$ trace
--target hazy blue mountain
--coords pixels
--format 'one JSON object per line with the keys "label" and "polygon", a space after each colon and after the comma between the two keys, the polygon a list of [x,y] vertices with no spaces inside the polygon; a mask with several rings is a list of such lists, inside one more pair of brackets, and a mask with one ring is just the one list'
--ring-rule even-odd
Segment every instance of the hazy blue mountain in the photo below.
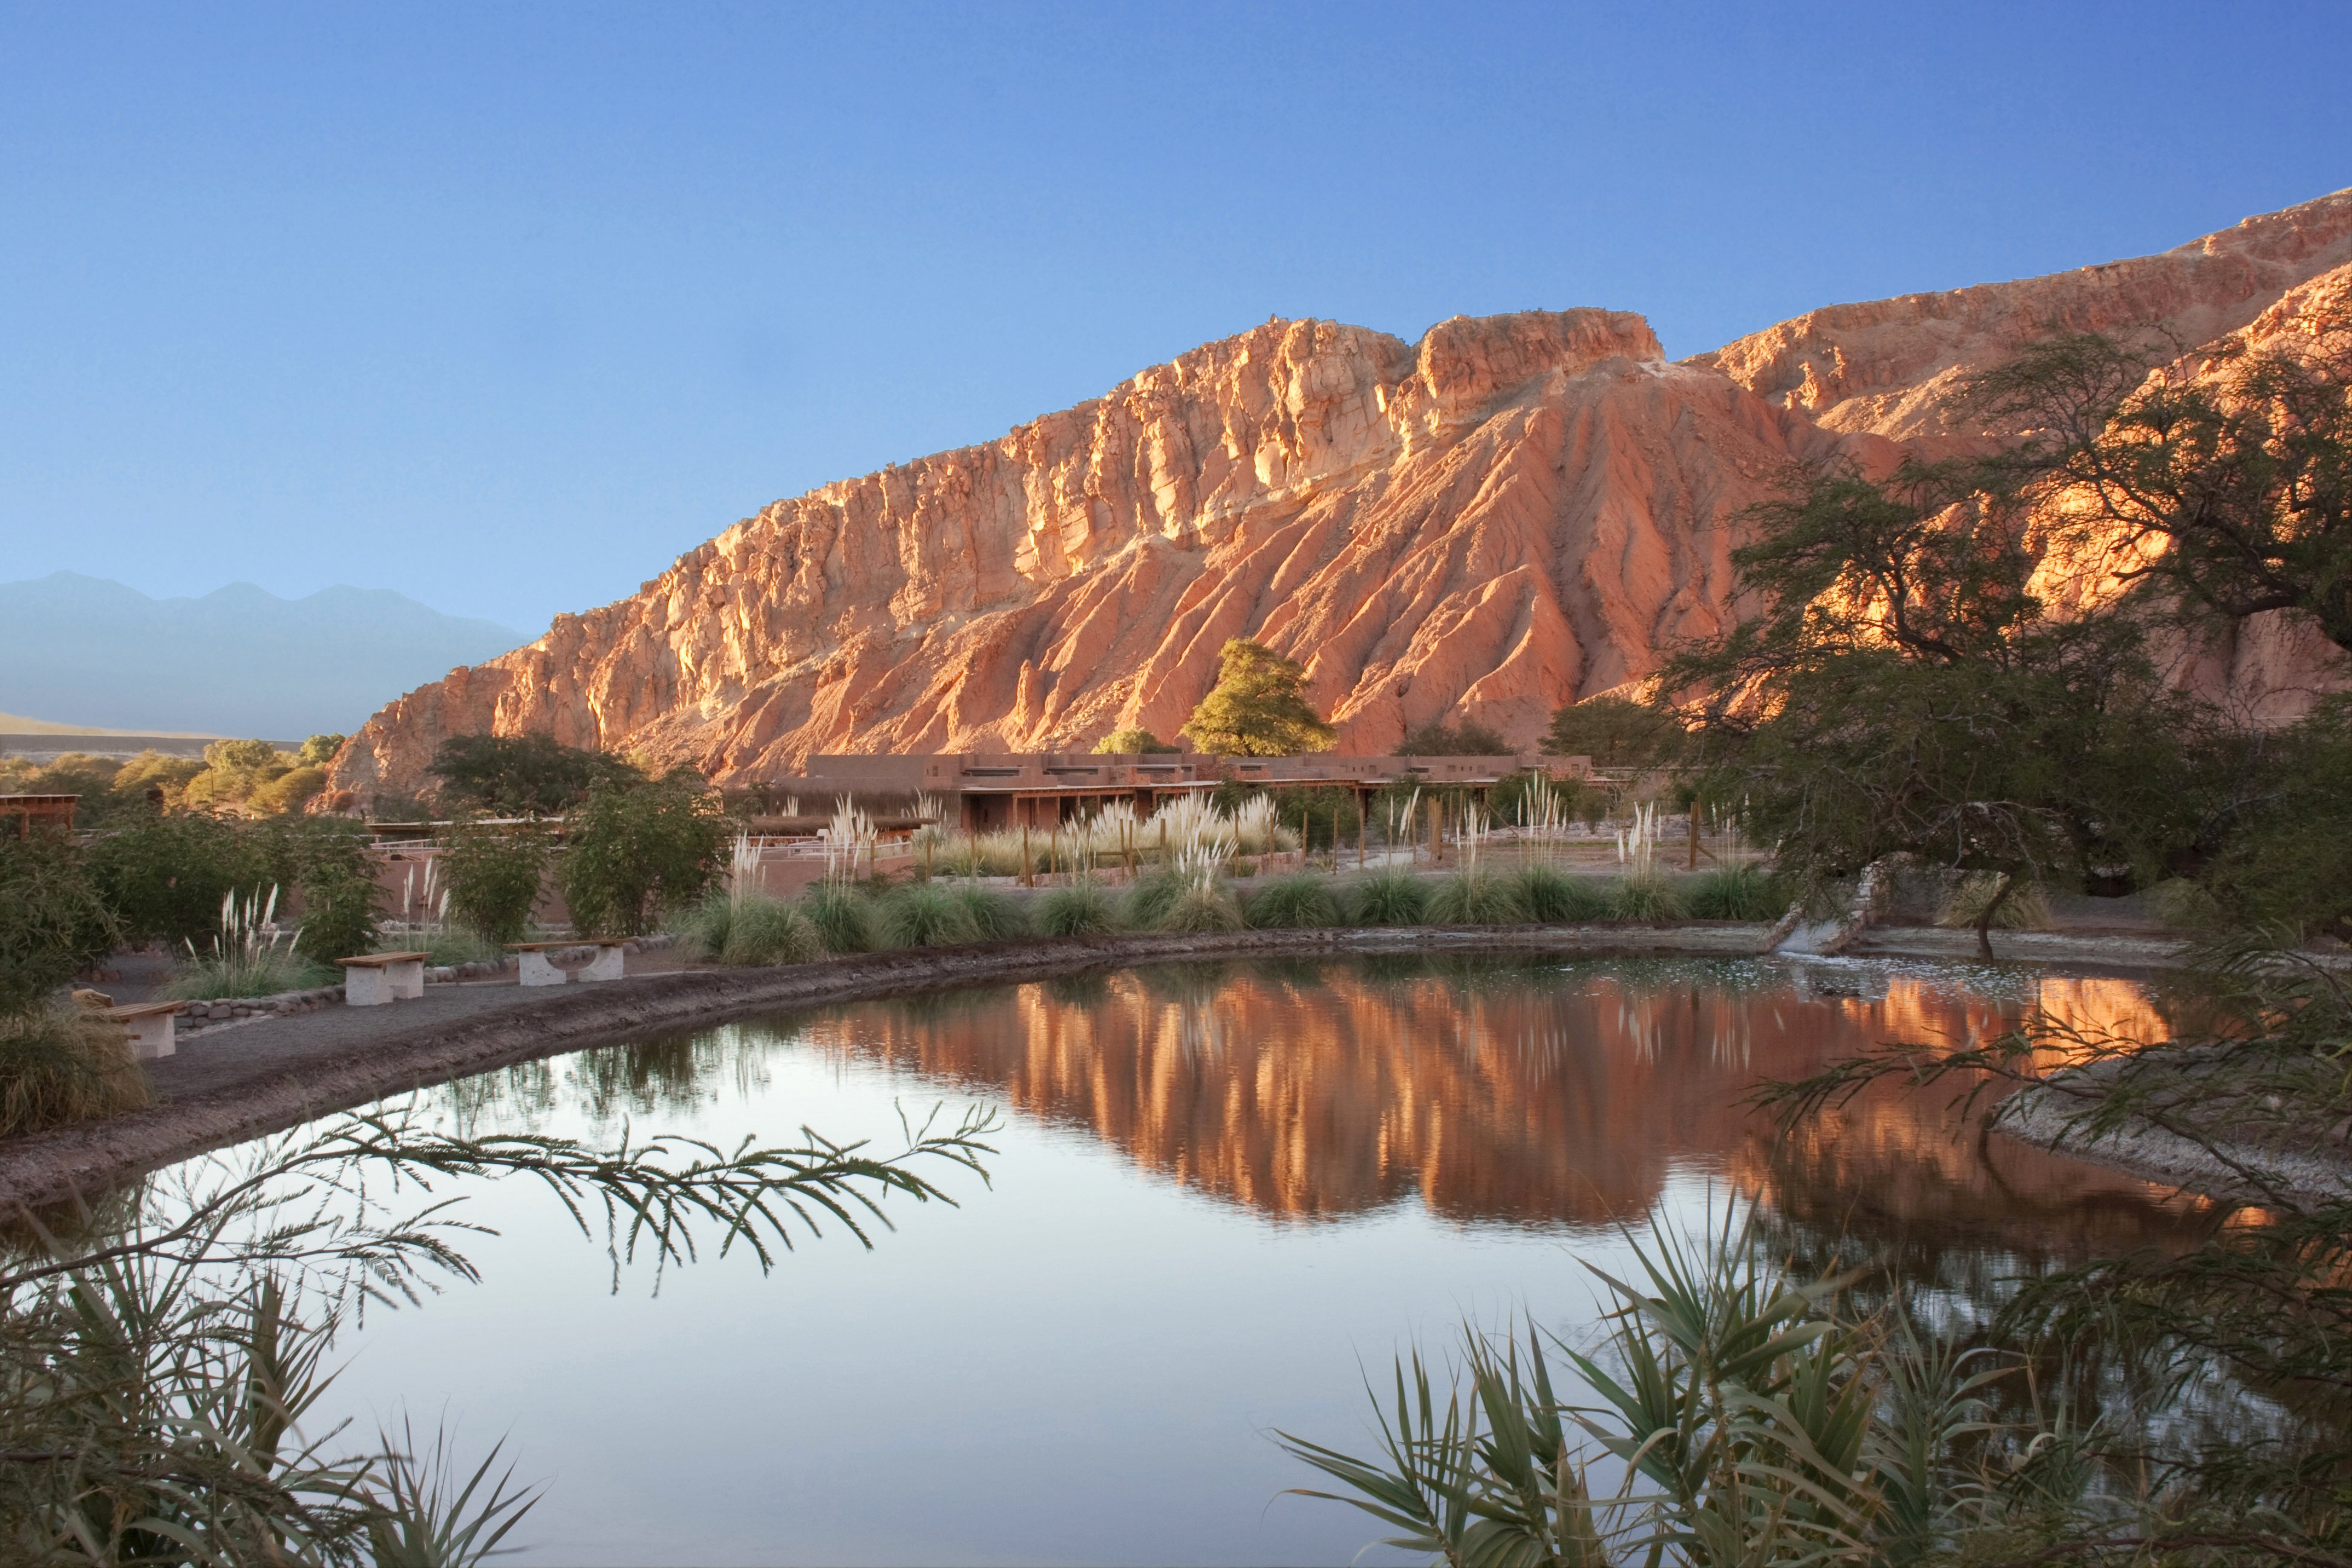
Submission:
{"label": "hazy blue mountain", "polygon": [[321,731],[351,731],[390,700],[426,682],[520,645],[527,638],[492,622],[448,616],[393,591],[335,586],[290,601],[243,582],[201,596],[155,599],[119,583],[64,572],[0,585],[0,710],[58,721],[126,730],[194,731],[285,740]]}

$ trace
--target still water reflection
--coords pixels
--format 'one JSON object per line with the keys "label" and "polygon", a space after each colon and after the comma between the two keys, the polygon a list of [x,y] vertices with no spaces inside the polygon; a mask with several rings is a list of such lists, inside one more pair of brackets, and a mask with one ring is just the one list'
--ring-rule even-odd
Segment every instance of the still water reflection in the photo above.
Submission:
{"label": "still water reflection", "polygon": [[1834,1229],[1860,1237],[1919,1280],[1958,1290],[2092,1249],[2173,1241],[2193,1219],[2138,1182],[1993,1139],[1953,1138],[1942,1101],[1877,1093],[1789,1138],[1741,1108],[1748,1088],[1885,1038],[1968,1040],[2004,1027],[2032,1006],[2107,1026],[2148,1016],[2137,984],[2017,973],[1840,966],[1810,973],[1754,964],[1366,960],[1181,967],[840,1009],[527,1065],[439,1090],[446,1115],[478,1128],[786,1136],[803,1122],[834,1136],[894,1133],[896,1108],[988,1101],[1007,1110],[992,1185],[953,1184],[962,1208],[911,1211],[871,1255],[837,1237],[801,1251],[769,1278],[730,1260],[609,1292],[605,1262],[524,1193],[484,1190],[476,1202],[504,1235],[479,1248],[486,1285],[367,1324],[341,1396],[355,1415],[446,1407],[469,1431],[511,1424],[511,1452],[551,1484],[522,1561],[593,1563],[1349,1562],[1370,1532],[1349,1511],[1274,1494],[1301,1480],[1264,1436],[1276,1426],[1350,1445],[1361,1435],[1358,1375],[1413,1334],[1442,1340],[1465,1312],[1493,1321],[1522,1310],[1571,1335],[1591,1315],[1583,1262],[1622,1264],[1615,1226],[1698,1215],[1727,1189],[1758,1194],[1795,1241]]}

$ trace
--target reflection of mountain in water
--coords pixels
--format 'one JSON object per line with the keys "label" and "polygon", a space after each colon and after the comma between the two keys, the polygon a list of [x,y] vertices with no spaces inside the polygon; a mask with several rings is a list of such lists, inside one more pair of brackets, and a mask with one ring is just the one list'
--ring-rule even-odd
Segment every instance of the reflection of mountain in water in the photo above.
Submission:
{"label": "reflection of mountain in water", "polygon": [[2010,1026],[2031,1004],[2084,1021],[2120,1023],[2153,1016],[2139,987],[2116,981],[2024,981],[2028,1000],[2005,1003],[1896,976],[1878,999],[1810,997],[1769,970],[1720,965],[1435,965],[1392,963],[1135,971],[1075,989],[1033,985],[944,1001],[855,1005],[810,1022],[811,1043],[1001,1094],[1024,1113],[1083,1127],[1181,1183],[1273,1215],[1330,1217],[1365,1212],[1416,1194],[1433,1211],[1463,1221],[1593,1225],[1639,1217],[1674,1170],[1719,1173],[1790,1209],[1854,1208],[1879,1226],[1949,1225],[2016,1237],[2019,1220],[2053,1244],[2155,1239],[2179,1224],[2145,1184],[1999,1139],[1955,1138],[1944,1100],[1873,1094],[1786,1141],[1739,1102],[1759,1079],[1800,1077],[1822,1061],[1888,1039],[1964,1042]]}

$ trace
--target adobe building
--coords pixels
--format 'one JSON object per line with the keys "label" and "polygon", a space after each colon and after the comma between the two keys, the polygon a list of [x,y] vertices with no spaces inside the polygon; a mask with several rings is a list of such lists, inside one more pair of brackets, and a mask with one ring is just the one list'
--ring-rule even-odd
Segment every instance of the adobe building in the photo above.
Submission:
{"label": "adobe building", "polygon": [[803,809],[841,797],[929,795],[940,804],[941,823],[972,834],[1020,826],[1043,827],[1087,816],[1114,802],[1127,802],[1140,817],[1183,794],[1211,791],[1226,781],[1268,787],[1346,788],[1357,795],[1360,806],[1389,784],[1485,788],[1515,773],[1540,767],[1561,778],[1590,776],[1590,759],[1519,756],[1346,756],[1325,753],[1274,758],[1222,758],[1198,753],[1046,753],[811,755],[797,775],[771,782],[769,789],[803,796]]}

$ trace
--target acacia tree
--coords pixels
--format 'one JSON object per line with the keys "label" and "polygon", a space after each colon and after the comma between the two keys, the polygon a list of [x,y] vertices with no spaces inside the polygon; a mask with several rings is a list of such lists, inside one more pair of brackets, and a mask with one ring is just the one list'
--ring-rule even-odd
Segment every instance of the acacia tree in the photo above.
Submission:
{"label": "acacia tree", "polygon": [[2053,615],[2031,589],[2034,563],[2022,508],[1979,485],[1975,470],[1910,466],[1883,485],[1845,468],[1803,472],[1782,499],[1757,510],[1760,538],[1734,554],[1743,585],[1761,595],[1764,613],[1672,663],[1664,686],[1699,744],[1696,788],[1713,799],[1743,799],[1759,836],[1778,842],[1781,867],[1817,887],[1895,856],[2000,879],[1977,921],[1979,952],[1990,953],[1989,928],[2011,889],[2028,881],[2155,864],[2184,832],[2193,793],[2184,785],[2180,736],[2192,727],[2192,705],[2163,686],[2145,651],[2142,622],[2127,610],[2089,617]]}
{"label": "acacia tree", "polygon": [[2319,314],[2297,350],[2255,350],[2233,340],[2209,351],[2197,378],[2152,373],[2146,358],[2105,336],[2075,333],[2036,345],[1972,384],[1963,404],[2030,435],[1994,466],[2084,542],[2101,551],[2118,577],[2164,586],[2179,607],[2199,619],[2232,624],[2268,611],[2294,612],[2340,647],[2352,652],[2352,312]]}
{"label": "acacia tree", "polygon": [[1218,682],[1180,731],[1202,752],[1217,755],[1280,756],[1330,749],[1337,731],[1316,713],[1304,696],[1306,679],[1303,666],[1250,640],[1230,639],[1221,650]]}

